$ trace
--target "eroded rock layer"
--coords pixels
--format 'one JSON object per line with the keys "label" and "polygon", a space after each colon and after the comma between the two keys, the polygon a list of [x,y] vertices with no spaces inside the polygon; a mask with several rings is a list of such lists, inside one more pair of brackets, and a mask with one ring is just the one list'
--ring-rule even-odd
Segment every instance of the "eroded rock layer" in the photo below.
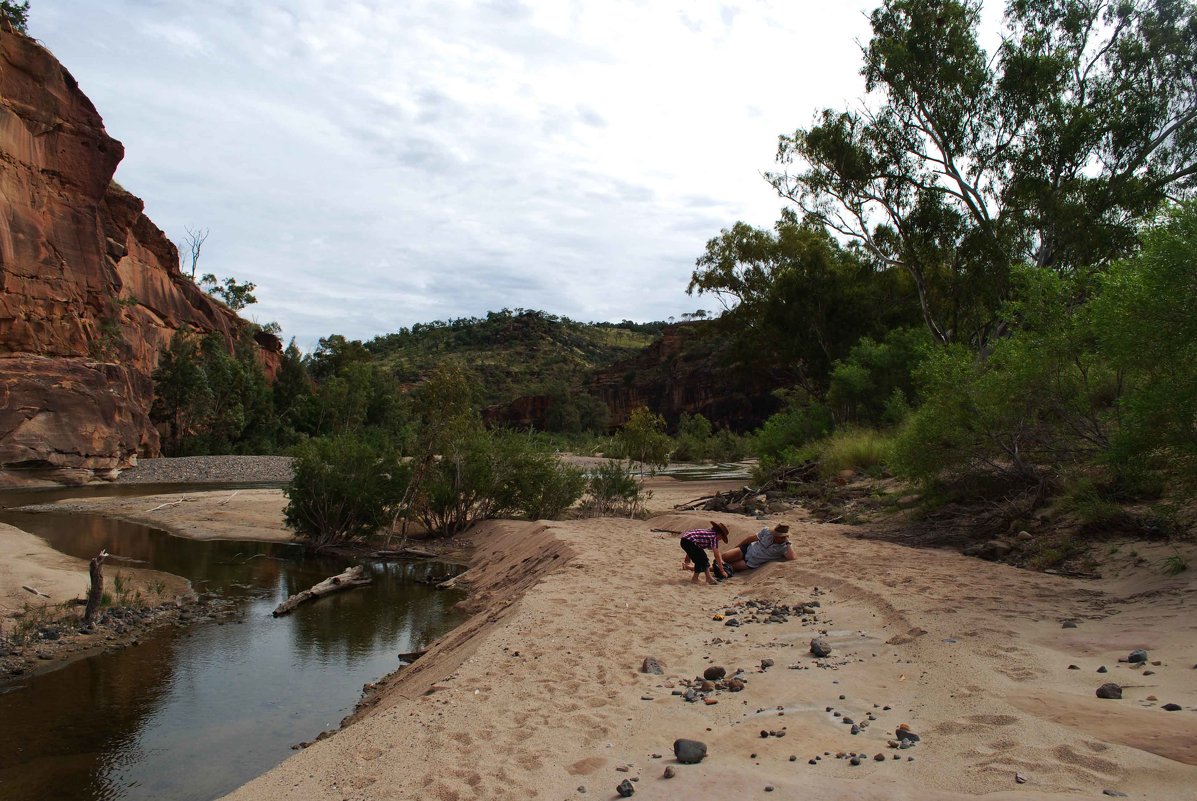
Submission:
{"label": "eroded rock layer", "polygon": [[[206,295],[179,271],[176,247],[143,212],[143,203],[111,180],[125,149],[106,133],[100,115],[65,68],[48,51],[27,37],[0,29],[0,468],[10,477],[23,474],[74,480],[111,476],[141,455],[157,455],[160,439],[149,419],[153,373],[160,351],[180,327],[221,332],[231,341],[246,323]],[[276,338],[259,338],[268,371],[277,368],[280,347]]]}

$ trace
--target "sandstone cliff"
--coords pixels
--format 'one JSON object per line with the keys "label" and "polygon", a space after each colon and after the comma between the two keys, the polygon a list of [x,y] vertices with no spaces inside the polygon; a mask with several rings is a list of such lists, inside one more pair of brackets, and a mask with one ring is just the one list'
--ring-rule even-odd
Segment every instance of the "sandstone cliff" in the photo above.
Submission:
{"label": "sandstone cliff", "polygon": [[[122,144],[106,134],[101,117],[66,69],[50,53],[29,37],[0,30],[0,470],[65,480],[110,477],[141,455],[157,455],[158,435],[148,418],[152,397],[152,375],[160,350],[180,327],[220,332],[230,339],[247,324],[180,273],[175,245],[143,213],[143,203],[111,180],[124,152]],[[268,371],[277,366],[281,346],[274,337],[259,337]]]}

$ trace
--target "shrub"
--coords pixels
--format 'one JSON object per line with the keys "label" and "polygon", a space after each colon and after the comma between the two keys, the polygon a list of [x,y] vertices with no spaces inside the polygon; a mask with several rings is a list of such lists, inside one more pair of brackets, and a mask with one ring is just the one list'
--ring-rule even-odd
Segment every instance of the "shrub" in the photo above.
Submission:
{"label": "shrub", "polygon": [[343,434],[335,437],[310,439],[294,449],[293,478],[284,491],[289,500],[284,512],[286,524],[317,548],[365,538],[390,521],[408,485],[410,469],[402,463],[390,448],[356,434]]}
{"label": "shrub", "polygon": [[588,511],[595,516],[619,514],[631,517],[643,511],[645,502],[651,497],[651,493],[643,491],[635,477],[631,463],[614,460],[608,460],[600,465],[590,477],[587,488],[589,496],[586,506]]}
{"label": "shrub", "polygon": [[786,464],[798,464],[797,451],[804,445],[827,436],[833,428],[832,417],[827,407],[819,402],[804,406],[792,403],[788,408],[768,418],[762,427],[755,432],[752,438],[752,447],[756,454],[763,459],[767,458]]}
{"label": "shrub", "polygon": [[673,446],[673,439],[665,434],[665,421],[661,416],[653,413],[644,407],[638,407],[632,411],[627,422],[617,433],[614,439],[616,450],[621,456],[639,463],[643,471],[644,466],[650,469],[667,465],[669,461],[669,453]]}
{"label": "shrub", "polygon": [[902,328],[888,332],[880,343],[866,336],[852,347],[845,359],[836,361],[832,369],[826,401],[834,411],[837,420],[870,424],[892,424],[900,421],[902,408],[914,394],[914,373],[929,353],[930,339],[926,329]]}

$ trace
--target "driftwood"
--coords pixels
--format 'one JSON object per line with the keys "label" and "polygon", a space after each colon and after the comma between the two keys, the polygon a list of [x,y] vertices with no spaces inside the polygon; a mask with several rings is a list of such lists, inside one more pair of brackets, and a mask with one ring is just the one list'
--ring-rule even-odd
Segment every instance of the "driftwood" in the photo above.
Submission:
{"label": "driftwood", "polygon": [[698,498],[676,506],[675,509],[682,511],[693,511],[697,510],[755,514],[764,509],[764,502],[760,497],[769,492],[786,488],[788,484],[814,481],[818,476],[818,462],[810,461],[802,464],[776,471],[769,480],[757,488],[746,486],[741,489]]}
{"label": "driftwood", "polygon": [[101,551],[89,561],[89,571],[91,585],[89,591],[83,619],[83,626],[88,627],[93,625],[102,601],[103,591],[103,584],[102,565],[108,555],[105,549]]}
{"label": "driftwood", "polygon": [[410,664],[426,653],[426,650],[422,650],[413,652],[401,653],[397,657],[405,663]]}
{"label": "driftwood", "polygon": [[329,594],[370,584],[372,580],[369,576],[364,566],[359,565],[350,568],[338,575],[325,579],[307,590],[303,591],[292,596],[277,607],[272,613],[275,618],[289,613],[297,606],[303,603]]}
{"label": "driftwood", "polygon": [[33,594],[37,596],[46,598],[50,598],[50,596],[33,587],[26,585],[21,585],[22,589]]}

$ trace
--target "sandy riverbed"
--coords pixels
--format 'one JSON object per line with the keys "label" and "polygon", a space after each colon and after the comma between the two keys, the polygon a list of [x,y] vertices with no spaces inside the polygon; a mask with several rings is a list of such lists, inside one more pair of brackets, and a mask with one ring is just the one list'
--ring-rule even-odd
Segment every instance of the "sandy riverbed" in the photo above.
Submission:
{"label": "sandy riverbed", "polygon": [[[1197,786],[1197,623],[1192,614],[1194,571],[1167,578],[1160,573],[1161,546],[1140,545],[1097,582],[1032,573],[943,551],[916,550],[855,537],[852,528],[803,522],[799,513],[774,516],[794,523],[800,557],[711,587],[688,585],[674,532],[706,522],[708,515],[663,513],[649,520],[603,519],[533,523],[497,521],[476,528],[470,573],[472,618],[391,679],[351,725],[233,793],[231,799],[529,799],[613,798],[619,781],[636,778],[636,798],[741,799],[776,789],[771,797],[832,799],[1093,798],[1110,789],[1140,799],[1183,799]],[[171,513],[172,527],[219,530],[242,525],[253,508],[260,540],[281,532],[281,492],[266,493],[224,519],[229,491],[189,495],[186,502],[146,512],[169,499],[96,499],[104,504],[133,503],[121,516]],[[687,703],[672,692],[713,664],[746,671],[745,690],[710,694],[716,704]],[[749,623],[748,600],[821,603],[816,619]],[[735,483],[653,480],[652,508],[659,511]],[[700,765],[675,765],[671,743],[681,736],[705,741],[711,753]],[[902,722],[923,738],[915,748],[898,751],[886,745]],[[807,651],[811,637],[826,631],[834,649],[831,659],[816,660]],[[715,515],[741,537],[752,533],[760,523],[736,515]],[[1125,686],[1123,700],[1098,700],[1093,691],[1108,680]],[[1136,647],[1148,648],[1152,664],[1137,668],[1118,661]],[[873,722],[855,737],[834,713]],[[638,672],[646,655],[665,665],[662,677]],[[730,628],[712,615],[732,608],[745,625]],[[865,754],[859,767],[834,756],[839,752]]]}

